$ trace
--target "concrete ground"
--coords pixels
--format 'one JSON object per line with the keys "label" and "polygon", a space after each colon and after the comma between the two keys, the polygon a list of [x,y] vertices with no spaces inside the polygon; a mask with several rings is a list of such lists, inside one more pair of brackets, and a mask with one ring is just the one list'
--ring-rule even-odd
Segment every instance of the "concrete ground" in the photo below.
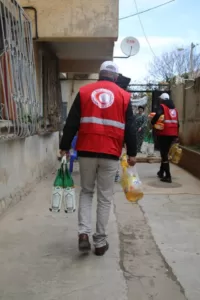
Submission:
{"label": "concrete ground", "polygon": [[[51,194],[51,190],[53,179],[56,175],[51,175],[35,187],[31,194],[8,212],[0,222],[0,300],[82,300],[91,299],[100,300],[104,299],[117,300],[127,300],[126,282],[119,264],[119,243],[116,222],[116,218],[112,212],[109,225],[110,243],[110,250],[105,257],[97,257],[91,253],[90,255],[80,255],[77,249],[77,214],[66,214],[62,212],[59,214],[53,214],[49,212],[49,201]],[[80,191],[77,186],[77,193]],[[79,185],[78,178],[76,181]]]}
{"label": "concrete ground", "polygon": [[195,178],[183,170],[172,165],[173,185],[161,184],[158,180],[152,179],[157,170],[158,166],[154,164],[150,166],[143,164],[138,167],[144,183],[145,197],[140,203],[141,208],[144,213],[151,230],[154,239],[166,262],[170,267],[170,272],[174,274],[184,290],[187,299],[192,300],[200,300],[200,181]]}
{"label": "concrete ground", "polygon": [[[80,255],[77,250],[77,218],[76,213],[67,215],[62,212],[58,214],[52,214],[48,210],[52,182],[55,174],[51,174],[36,186],[26,198],[8,211],[0,220],[0,300],[85,300],[89,299],[102,300],[186,300],[186,296],[190,300],[200,300],[200,258],[199,254],[200,244],[200,209],[199,205],[200,195],[199,181],[178,168],[174,168],[173,172],[175,177],[173,188],[166,186],[161,186],[155,176],[157,166],[153,164],[138,164],[139,172],[144,183],[145,196],[140,205],[132,204],[125,200],[120,185],[116,184],[116,192],[114,204],[109,223],[109,236],[110,248],[104,257],[97,257],[92,254],[86,256]],[[74,176],[77,186],[77,197],[80,189],[79,177],[77,172]],[[93,214],[95,218],[95,204]]]}

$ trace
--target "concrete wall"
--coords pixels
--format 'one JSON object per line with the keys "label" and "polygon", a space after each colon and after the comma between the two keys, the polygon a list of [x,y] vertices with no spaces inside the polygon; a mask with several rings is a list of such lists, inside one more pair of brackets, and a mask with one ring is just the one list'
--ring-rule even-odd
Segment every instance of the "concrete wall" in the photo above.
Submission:
{"label": "concrete wall", "polygon": [[25,139],[14,140],[0,143],[0,214],[11,204],[19,201],[24,192],[31,189],[31,184],[35,182],[39,178],[52,171],[57,166],[57,159],[56,155],[58,150],[59,136],[57,132],[44,136],[32,136]]}
{"label": "concrete wall", "polygon": [[200,153],[192,150],[188,148],[184,147],[183,146],[182,153],[182,157],[180,161],[179,166],[180,166],[189,172],[193,175],[200,179],[200,167],[199,169],[200,161]]}
{"label": "concrete wall", "polygon": [[179,112],[180,126],[181,124],[180,131],[180,135],[183,145],[191,145],[200,144],[200,77],[197,78],[194,86],[188,89],[188,84],[186,85],[182,84],[172,88],[172,98]]}
{"label": "concrete wall", "polygon": [[[37,11],[37,16],[38,20],[37,24],[38,28],[38,35],[41,40],[49,40],[69,38],[93,38],[97,37],[99,38],[104,37],[113,38],[117,38],[118,32],[118,16],[119,0],[102,0],[98,1],[92,0],[41,0],[17,0],[21,6],[33,6]],[[34,20],[34,12],[28,9],[27,12],[30,16],[31,20]],[[35,25],[33,23],[34,28],[35,30]]]}

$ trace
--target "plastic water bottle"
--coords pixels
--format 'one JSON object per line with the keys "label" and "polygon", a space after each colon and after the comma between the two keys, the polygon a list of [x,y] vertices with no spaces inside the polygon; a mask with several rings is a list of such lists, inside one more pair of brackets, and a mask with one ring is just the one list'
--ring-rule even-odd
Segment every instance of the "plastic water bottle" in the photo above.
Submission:
{"label": "plastic water bottle", "polygon": [[62,163],[60,168],[57,173],[53,186],[52,193],[51,201],[51,205],[49,209],[50,211],[55,212],[60,212],[62,204],[63,196],[63,182],[64,178],[63,167],[63,163]]}
{"label": "plastic water bottle", "polygon": [[67,162],[65,162],[64,165],[64,172],[63,189],[63,199],[64,209],[65,213],[70,213],[75,212],[76,208],[76,200],[75,193],[74,182],[72,177],[67,166]]}
{"label": "plastic water bottle", "polygon": [[49,210],[53,212],[60,212],[62,204],[63,192],[63,188],[61,187],[56,186],[54,187],[53,188],[52,193],[51,206]]}
{"label": "plastic water bottle", "polygon": [[63,189],[63,199],[64,209],[65,213],[72,213],[76,211],[76,205],[75,188],[73,187],[68,187]]}

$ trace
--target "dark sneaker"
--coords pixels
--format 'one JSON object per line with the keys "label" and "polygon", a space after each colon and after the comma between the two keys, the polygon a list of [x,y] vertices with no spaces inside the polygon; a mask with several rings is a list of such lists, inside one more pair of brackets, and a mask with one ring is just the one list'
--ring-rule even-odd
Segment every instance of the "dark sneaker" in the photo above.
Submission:
{"label": "dark sneaker", "polygon": [[103,256],[106,252],[107,250],[108,252],[109,246],[108,242],[106,242],[106,245],[102,247],[98,248],[95,248],[95,255],[99,256]]}
{"label": "dark sneaker", "polygon": [[168,183],[172,183],[172,181],[171,177],[165,177],[161,178],[161,181],[164,182]]}
{"label": "dark sneaker", "polygon": [[87,234],[80,234],[79,237],[79,251],[86,253],[90,251],[91,249],[91,245],[89,241],[89,238]]}

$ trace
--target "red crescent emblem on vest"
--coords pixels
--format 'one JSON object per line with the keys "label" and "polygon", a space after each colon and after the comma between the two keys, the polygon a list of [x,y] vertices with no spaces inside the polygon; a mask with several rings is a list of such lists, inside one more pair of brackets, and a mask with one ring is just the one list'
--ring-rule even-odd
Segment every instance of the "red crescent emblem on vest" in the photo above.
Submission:
{"label": "red crescent emblem on vest", "polygon": [[176,118],[176,114],[177,116],[176,111],[175,109],[170,109],[169,111],[170,115],[172,118]]}
{"label": "red crescent emblem on vest", "polygon": [[102,88],[100,89],[94,90],[91,95],[91,98],[94,104],[98,106],[98,107],[102,109],[110,107],[114,102],[115,97],[114,96],[113,92],[107,89]]}

